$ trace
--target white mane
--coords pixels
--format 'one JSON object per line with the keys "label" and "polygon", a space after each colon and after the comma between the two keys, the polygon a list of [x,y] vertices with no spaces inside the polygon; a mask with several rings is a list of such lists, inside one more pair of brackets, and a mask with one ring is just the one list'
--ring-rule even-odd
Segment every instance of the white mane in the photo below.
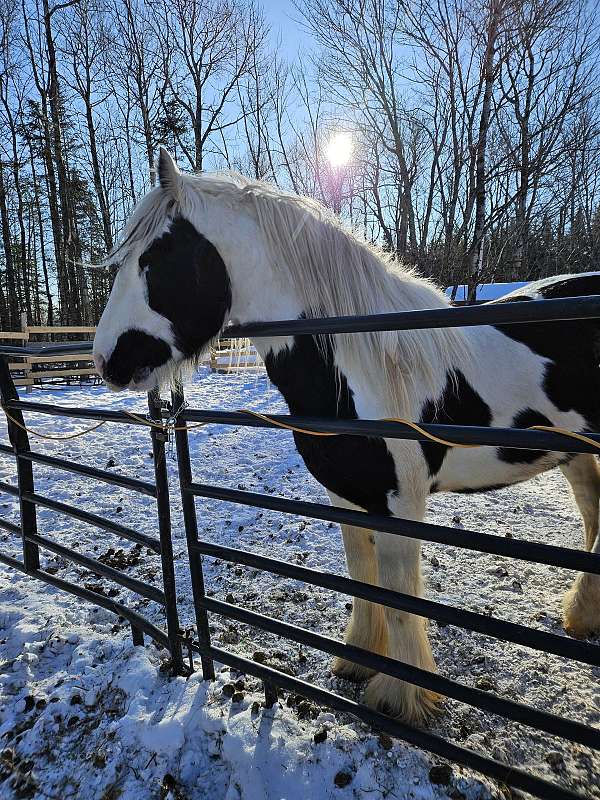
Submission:
{"label": "white mane", "polygon": [[[247,210],[257,222],[276,270],[285,270],[309,317],[366,315],[449,306],[448,299],[435,286],[342,226],[336,217],[314,200],[288,193],[268,184],[251,180],[232,172],[181,175],[181,186],[176,204],[166,191],[158,188],[149,193],[136,208],[126,227],[122,240],[108,260],[120,260],[124,251],[135,245],[139,253],[169,226],[170,218],[179,210],[193,222],[195,217],[201,219],[204,204],[215,198],[231,207]],[[338,362],[353,373],[360,372],[370,386],[388,387],[387,411],[391,416],[419,412],[412,402],[425,391],[435,398],[445,384],[447,372],[461,364],[468,355],[468,343],[461,329],[436,329],[333,335]]]}

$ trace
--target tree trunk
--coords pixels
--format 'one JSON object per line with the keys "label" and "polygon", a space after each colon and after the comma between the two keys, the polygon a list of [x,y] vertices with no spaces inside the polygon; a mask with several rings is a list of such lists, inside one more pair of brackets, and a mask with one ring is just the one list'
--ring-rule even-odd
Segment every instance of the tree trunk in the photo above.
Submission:
{"label": "tree trunk", "polygon": [[90,148],[90,155],[92,163],[93,181],[99,205],[102,223],[104,242],[107,253],[112,250],[113,244],[112,231],[107,199],[102,180],[100,167],[97,150],[96,135],[92,111],[91,92],[91,84],[88,82],[89,91],[85,94],[84,99],[86,114],[86,118]]}
{"label": "tree trunk", "polygon": [[54,318],[53,297],[50,289],[48,269],[45,246],[44,235],[44,228],[39,197],[39,192],[38,179],[36,174],[35,161],[30,141],[28,140],[30,151],[30,161],[31,165],[35,207],[40,237],[40,249],[42,264],[45,291],[47,302],[47,325],[51,326],[54,322]]}
{"label": "tree trunk", "polygon": [[483,80],[484,86],[476,154],[475,177],[475,221],[473,238],[469,254],[469,293],[468,300],[474,300],[477,286],[482,271],[486,213],[486,163],[487,141],[490,122],[492,93],[496,75],[495,54],[495,49],[503,6],[503,0],[491,0],[486,35],[486,46],[483,67]]}
{"label": "tree trunk", "polygon": [[20,275],[18,281],[24,290],[18,294],[24,298],[26,311],[29,318],[32,318],[31,287],[28,273],[27,240],[24,221],[24,210],[23,195],[20,178],[19,168],[17,135],[14,117],[6,98],[3,94],[3,102],[11,136],[12,152],[12,175],[17,201],[17,216],[19,228],[19,257]]}
{"label": "tree trunk", "polygon": [[43,9],[44,29],[48,59],[48,98],[51,116],[53,153],[58,181],[58,197],[60,208],[63,250],[62,255],[64,270],[64,275],[67,279],[66,295],[67,305],[61,308],[62,317],[66,323],[81,324],[83,319],[81,297],[78,284],[76,266],[78,259],[76,236],[73,223],[73,217],[69,194],[69,179],[63,150],[60,99],[60,90],[57,67],[56,51],[51,24],[51,11],[48,0],[43,0]]}
{"label": "tree trunk", "polygon": [[8,315],[7,322],[9,330],[17,330],[19,325],[20,317],[20,313],[15,276],[11,236],[8,212],[6,201],[6,189],[4,179],[4,174],[2,161],[0,158],[0,216],[2,231],[2,236],[5,258],[5,262],[7,294],[7,307]]}

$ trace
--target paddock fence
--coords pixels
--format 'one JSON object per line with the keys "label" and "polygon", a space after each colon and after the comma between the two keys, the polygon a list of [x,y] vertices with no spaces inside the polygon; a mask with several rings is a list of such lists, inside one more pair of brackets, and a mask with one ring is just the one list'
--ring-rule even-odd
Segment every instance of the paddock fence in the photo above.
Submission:
{"label": "paddock fence", "polygon": [[[304,418],[285,414],[258,417],[241,412],[187,408],[183,391],[172,392],[170,404],[160,407],[154,396],[147,421],[163,419],[164,430],[153,428],[156,464],[165,463],[161,442],[174,427],[181,498],[196,619],[195,634],[178,633],[175,606],[168,635],[144,628],[138,617],[129,617],[134,629],[142,629],[175,652],[180,645],[187,650],[191,670],[197,668],[197,656],[205,679],[215,678],[215,661],[263,680],[267,707],[277,702],[279,688],[354,716],[369,725],[456,764],[470,768],[501,783],[548,800],[572,800],[585,796],[564,785],[559,785],[465,747],[426,730],[417,729],[331,691],[212,643],[208,616],[214,614],[357,663],[507,719],[594,750],[600,750],[600,729],[502,697],[396,660],[207,595],[202,560],[214,558],[293,579],[526,647],[595,667],[600,667],[600,646],[424,598],[415,597],[241,549],[224,546],[204,538],[197,517],[196,498],[210,499],[358,527],[600,576],[600,555],[568,548],[352,510],[194,481],[187,428],[190,423],[275,428],[290,426],[306,431],[427,441],[427,434],[458,443],[566,453],[598,453],[600,435],[590,433],[585,442],[557,432],[422,423],[419,430],[395,421]],[[226,338],[262,336],[292,336],[522,323],[558,324],[571,320],[600,319],[600,296],[415,311],[362,317],[288,320],[227,328]],[[31,463],[40,457],[32,453],[20,427],[10,427],[16,461],[22,522],[19,529],[11,524],[8,529],[23,537],[24,563],[2,556],[1,561],[56,585],[39,568],[36,560],[35,505],[39,501],[32,488]],[[31,411],[129,423],[119,412],[96,409],[73,409],[19,400],[3,369],[3,405],[10,416]],[[173,577],[172,548],[163,549],[163,574]],[[72,462],[61,462],[64,468],[73,468]],[[13,450],[3,446],[1,452],[13,454]],[[173,661],[183,670],[181,659]],[[51,463],[45,455],[40,463]],[[70,592],[73,586],[60,585]],[[120,606],[115,612],[125,616]]]}
{"label": "paddock fence", "polygon": [[[17,331],[0,330],[0,342],[20,343],[20,350],[15,350],[8,366],[16,386],[26,387],[28,393],[36,385],[40,385],[48,380],[65,382],[99,380],[89,352],[90,340],[95,332],[95,326],[28,325],[26,314],[22,314],[21,330]],[[70,352],[49,354],[43,350],[49,344],[59,345],[68,340],[70,345],[80,344],[79,352],[73,347]]]}
{"label": "paddock fence", "polygon": [[[179,673],[183,668],[178,612],[176,604],[169,491],[165,455],[165,437],[161,430],[162,409],[160,399],[155,392],[148,395],[148,419],[157,421],[157,427],[147,427],[127,414],[106,409],[80,409],[20,400],[5,357],[0,354],[0,397],[6,416],[10,444],[0,443],[0,455],[16,458],[16,485],[0,480],[0,493],[18,498],[20,510],[20,524],[0,518],[0,527],[21,541],[22,559],[0,552],[1,563],[112,612],[130,623],[134,644],[144,644],[144,633],[160,646],[168,649],[174,670]],[[107,422],[144,427],[145,434],[150,429],[155,481],[149,482],[32,450],[23,412]],[[159,535],[149,535],[83,509],[40,494],[35,488],[34,465],[39,465],[70,474],[84,476],[92,480],[117,486],[130,492],[152,497],[156,502],[155,526]],[[162,588],[131,577],[125,573],[84,553],[69,548],[38,532],[37,507],[48,509],[75,519],[146,548],[161,561]],[[40,548],[55,554],[68,562],[86,568],[88,577],[100,576],[160,605],[164,611],[166,630],[158,627],[138,612],[108,596],[52,573],[40,566]],[[55,345],[59,348],[68,349],[68,345]]]}

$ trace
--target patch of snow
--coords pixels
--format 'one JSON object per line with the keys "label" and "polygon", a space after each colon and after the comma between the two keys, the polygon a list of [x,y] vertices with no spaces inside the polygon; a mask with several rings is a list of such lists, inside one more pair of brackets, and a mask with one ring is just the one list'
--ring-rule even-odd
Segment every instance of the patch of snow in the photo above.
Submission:
{"label": "patch of snow", "polygon": [[[261,682],[217,665],[217,681],[208,685],[198,672],[187,679],[168,677],[165,652],[152,645],[133,647],[128,625],[102,609],[0,566],[0,798],[123,800],[306,800],[432,800],[443,797],[504,798],[499,785],[453,765],[449,784],[432,783],[429,772],[440,760],[398,741],[385,739],[356,721],[285,694],[274,709],[264,710]],[[464,683],[492,685],[502,696],[597,726],[600,722],[600,670],[432,621],[430,633],[440,673]],[[560,634],[560,600],[573,576],[566,571],[425,542],[423,564],[430,598]],[[208,425],[189,433],[195,480],[326,503],[325,491],[307,474],[288,432]],[[436,523],[574,547],[582,545],[581,524],[560,472],[552,472],[517,487],[479,495],[434,495],[427,518]],[[449,700],[431,727],[437,734],[600,799],[600,759],[590,751]],[[196,501],[201,537],[315,568],[345,573],[340,531],[333,524],[210,500]],[[349,613],[349,597],[212,558],[203,559],[207,592],[299,626],[341,638]],[[361,689],[331,676],[328,656],[211,614],[212,641],[249,658],[261,650],[268,664],[356,699]],[[158,535],[153,499],[40,465],[34,466],[38,492],[102,515],[150,535]],[[35,450],[153,481],[150,436],[143,428],[107,424],[91,435],[64,442],[35,441]],[[124,561],[126,574],[160,586],[160,558],[150,551],[49,510],[39,509],[39,532],[95,558]],[[203,371],[186,392],[190,407],[282,411],[284,402],[261,375],[218,375]],[[194,624],[194,613],[174,454],[168,446],[178,606],[183,627]],[[42,549],[42,565],[67,579],[108,592],[161,626],[165,624],[160,607]],[[102,387],[37,390],[35,399],[67,405],[124,408],[145,414],[145,396],[112,395]],[[90,424],[76,419],[27,415],[30,426],[44,432],[72,433]],[[1,495],[0,515],[18,522],[17,499]],[[20,541],[0,530],[0,549],[20,558]],[[15,484],[14,459],[0,457],[0,479]],[[7,440],[2,418],[0,440]]]}

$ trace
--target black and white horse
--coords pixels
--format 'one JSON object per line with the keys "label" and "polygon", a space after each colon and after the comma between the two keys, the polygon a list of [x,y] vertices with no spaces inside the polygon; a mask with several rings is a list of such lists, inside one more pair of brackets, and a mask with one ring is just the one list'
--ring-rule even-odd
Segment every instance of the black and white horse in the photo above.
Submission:
{"label": "black and white horse", "polygon": [[[448,301],[436,288],[349,233],[317,203],[232,174],[183,175],[165,151],[159,156],[159,185],[143,198],[130,218],[121,241],[108,260],[119,269],[94,342],[95,364],[111,389],[147,390],[172,376],[180,364],[194,360],[229,321],[241,323],[315,316],[367,314],[447,306]],[[593,321],[341,335],[322,337],[257,338],[254,343],[293,415],[373,419],[398,416],[418,421],[509,427],[554,425],[575,431],[600,431],[600,326]],[[333,504],[417,520],[424,519],[428,494],[441,491],[472,492],[510,485],[560,465],[584,519],[587,549],[600,552],[598,532],[600,473],[595,457],[487,447],[470,450],[392,439],[354,437],[320,438],[296,434],[296,445],[312,475],[327,489]],[[342,525],[348,569],[354,579],[421,596],[420,541]],[[345,640],[432,671],[435,667],[423,619],[356,599]],[[365,701],[414,722],[424,719],[435,699],[425,690],[337,658],[334,673],[357,680],[370,678]],[[568,631],[582,637],[600,629],[600,576],[579,575],[564,600],[564,622]],[[510,300],[600,294],[600,274],[543,280]]]}

